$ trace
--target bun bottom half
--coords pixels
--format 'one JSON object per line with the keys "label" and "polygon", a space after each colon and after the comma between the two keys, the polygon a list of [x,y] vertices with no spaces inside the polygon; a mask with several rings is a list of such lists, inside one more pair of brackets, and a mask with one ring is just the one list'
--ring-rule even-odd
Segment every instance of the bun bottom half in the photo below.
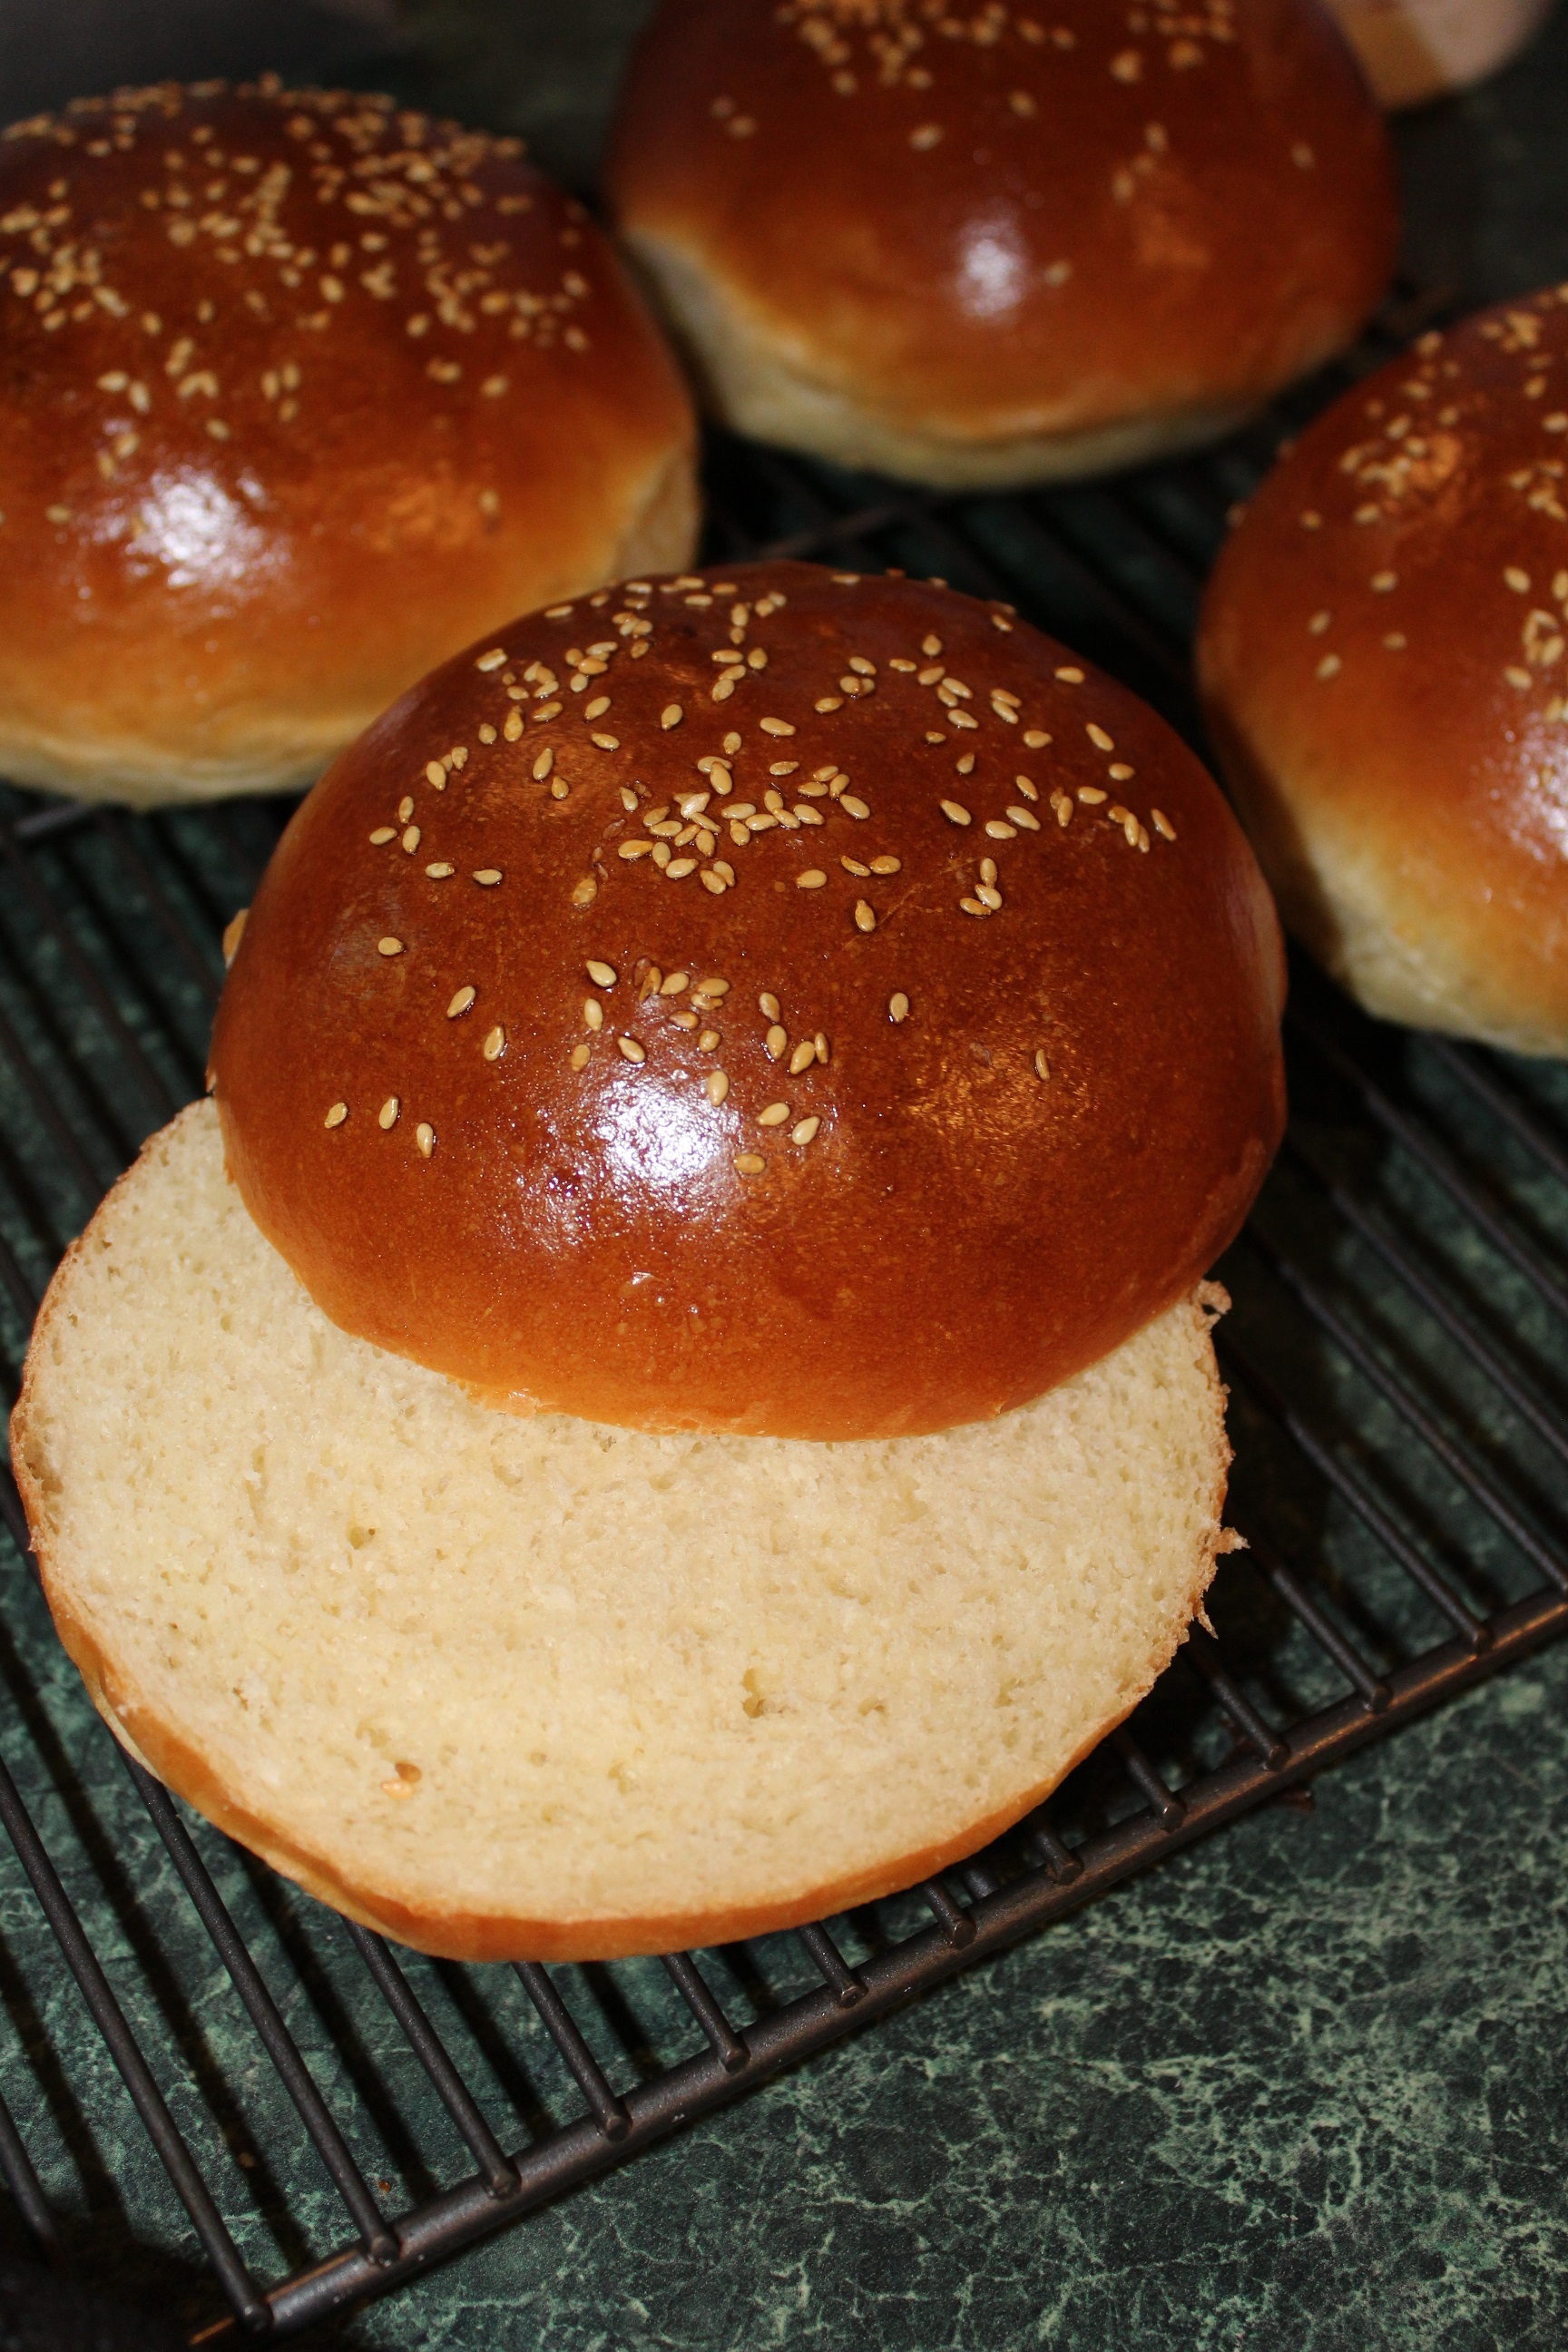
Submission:
{"label": "bun bottom half", "polygon": [[111,1729],[181,1796],[324,1902],[404,1943],[461,1960],[599,1958],[721,1942],[798,1924],[910,1885],[983,1844],[1036,1805],[1142,1698],[1179,1646],[1214,1571],[1229,1455],[1205,1289],[1168,1310],[1102,1361],[1018,1412],[931,1436],[850,1444],[642,1433],[557,1416],[521,1418],[484,1408],[444,1379],[338,1331],[253,1224],[226,1174],[215,1109],[197,1104],[152,1139],[62,1264],[41,1312],[12,1430],[13,1456],[56,1625]]}
{"label": "bun bottom half", "polygon": [[1259,411],[1262,399],[1202,402],[1151,414],[1053,428],[1041,418],[1010,425],[920,423],[873,405],[815,373],[802,338],[783,334],[721,289],[702,264],[667,239],[635,231],[626,239],[646,287],[688,360],[710,412],[733,430],[765,443],[941,489],[1007,489],[1092,478],[1157,461],[1219,440]]}

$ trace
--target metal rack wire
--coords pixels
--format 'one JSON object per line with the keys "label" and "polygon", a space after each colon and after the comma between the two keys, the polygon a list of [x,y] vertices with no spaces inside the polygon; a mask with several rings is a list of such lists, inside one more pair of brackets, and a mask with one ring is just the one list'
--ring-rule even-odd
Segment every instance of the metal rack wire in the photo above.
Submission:
{"label": "metal rack wire", "polygon": [[[13,1703],[0,1738],[0,1813],[13,1850],[0,1872],[0,1990],[10,2014],[0,2162],[18,2227],[49,2260],[179,2287],[195,2344],[243,2330],[291,2330],[404,2280],[1108,1888],[1568,1628],[1568,1399],[1556,1371],[1568,1294],[1568,1086],[1558,1070],[1379,1031],[1301,971],[1289,1024],[1294,1114],[1282,1160],[1224,1272],[1237,1300],[1223,1341],[1237,1455],[1232,1512],[1251,1547],[1226,1562],[1201,1628],[1137,1716],[1037,1815],[984,1853],[907,1897],[754,1945],[595,1969],[448,1969],[393,1949],[297,1895],[193,1817],[113,1744],[64,1669],[23,1559],[26,1532],[7,1475],[0,1667]],[[0,793],[0,1365],[14,1392],[31,1318],[55,1258],[140,1140],[195,1091],[221,974],[221,924],[249,896],[284,813],[259,803],[136,818]],[[712,554],[727,562],[764,548],[931,575],[1016,604],[1194,727],[1185,649],[1204,571],[1226,521],[1297,417],[1346,380],[1342,372],[1216,454],[1101,485],[1021,498],[931,498],[720,440],[710,453]],[[1371,365],[1415,321],[1407,313],[1357,355]],[[145,2140],[120,2130],[128,2100]]]}

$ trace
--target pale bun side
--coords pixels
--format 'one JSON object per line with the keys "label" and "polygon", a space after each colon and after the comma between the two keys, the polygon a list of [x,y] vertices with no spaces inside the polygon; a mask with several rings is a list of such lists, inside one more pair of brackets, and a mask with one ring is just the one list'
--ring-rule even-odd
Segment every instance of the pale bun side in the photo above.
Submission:
{"label": "pale bun side", "polygon": [[1329,0],[1330,5],[1352,42],[1379,103],[1392,110],[1420,105],[1480,80],[1511,60],[1544,22],[1555,0]]}
{"label": "pale bun side", "polygon": [[0,327],[10,364],[0,390],[0,773],[33,786],[149,805],[308,782],[390,699],[498,614],[573,594],[633,567],[679,565],[695,542],[694,417],[675,365],[616,253],[579,205],[521,159],[519,143],[433,121],[367,94],[289,89],[264,82],[123,91],[15,126],[0,140]]}
{"label": "pale bun side", "polygon": [[230,1168],[250,1213],[336,1324],[506,1402],[635,1428],[837,1439],[911,1435],[1008,1411],[1094,1362],[1190,1290],[1233,1238],[1274,1153],[1283,1121],[1281,944],[1271,902],[1241,831],[1202,765],[1147,705],[1009,614],[936,585],[774,562],[643,582],[505,625],[422,682],[341,759],[291,822],[251,907],[219,1007],[210,1061]]}
{"label": "pale bun side", "polygon": [[1183,15],[1068,0],[1045,21],[1009,7],[946,18],[901,0],[870,14],[848,0],[664,0],[633,62],[606,162],[606,189],[620,228],[718,415],[754,436],[945,486],[1008,486],[1131,465],[1221,432],[1350,341],[1384,290],[1394,258],[1397,213],[1386,133],[1346,43],[1315,0],[1222,0]]}
{"label": "pale bun side", "polygon": [[1503,304],[1422,341],[1321,417],[1267,480],[1226,548],[1208,588],[1198,640],[1199,673],[1216,754],[1289,926],[1374,1014],[1531,1054],[1568,1053],[1568,289]]}
{"label": "pale bun side", "polygon": [[584,1959],[721,1942],[805,1921],[914,1883],[982,1844],[1032,1808],[1140,1700],[1182,1642],[1215,1568],[1229,1453],[1207,1319],[1223,1295],[1187,1298],[1052,1397],[985,1426],[872,1446],[651,1437],[563,1420],[496,1415],[443,1380],[337,1331],[258,1232],[226,1178],[216,1116],[199,1104],[151,1140],[58,1270],[38,1321],[12,1428],[13,1461],[59,1633],[115,1734],[178,1794],[323,1901],[399,1940],[455,1959]]}

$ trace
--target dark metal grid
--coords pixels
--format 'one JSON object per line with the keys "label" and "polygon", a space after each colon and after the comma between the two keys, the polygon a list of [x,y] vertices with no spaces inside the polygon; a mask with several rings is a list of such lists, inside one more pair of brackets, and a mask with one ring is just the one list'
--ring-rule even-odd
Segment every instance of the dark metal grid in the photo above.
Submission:
{"label": "dark metal grid", "polygon": [[[1303,972],[1289,1022],[1295,1117],[1281,1163],[1226,1269],[1237,1305],[1222,1338],[1238,1457],[1232,1505],[1251,1548],[1226,1563],[1212,1600],[1221,1638],[1199,1629],[1149,1701],[1042,1811],[973,1861],[898,1902],[730,1951],[586,1971],[441,1969],[292,1897],[121,1758],[157,1844],[128,1857],[90,1834],[117,1800],[84,1788],[11,1652],[12,1683],[33,1748],[34,1805],[65,1817],[72,1894],[12,1775],[0,1764],[0,1820],[189,2229],[150,2192],[133,2227],[175,2246],[193,2237],[228,2310],[191,2336],[210,2343],[237,2328],[288,2330],[377,2292],[642,2147],[1316,1771],[1568,1627],[1568,1403],[1553,1370],[1568,1301],[1568,1089],[1559,1071],[1381,1032]],[[284,813],[260,804],[135,818],[4,795],[0,817],[0,1342],[13,1393],[29,1322],[55,1257],[140,1139],[195,1091],[221,973],[221,923],[251,892]],[[1220,452],[1109,484],[1020,498],[935,499],[721,441],[710,455],[712,555],[727,562],[765,547],[879,571],[895,565],[1017,604],[1194,728],[1185,651],[1205,562],[1284,430],[1350,376],[1344,370]],[[142,1974],[189,1972],[195,1916],[272,2073],[265,2106],[288,2177],[249,2198],[211,2123],[225,2101],[175,1984],[149,2000],[121,1951],[106,1963],[94,1927],[140,1914]],[[0,2105],[0,2173],[36,2245],[57,2264],[84,2224],[49,2198],[11,2111]],[[289,2254],[275,2284],[244,2252],[261,2210]],[[366,1990],[384,2005],[393,2038],[367,2059]],[[1417,320],[1411,310],[1357,356],[1370,365]],[[393,2213],[381,2166],[402,2171],[415,2192]],[[18,1549],[26,1537],[8,1476],[0,1509]],[[540,2092],[553,2051],[572,2092]],[[313,2008],[328,2042],[301,2046]]]}

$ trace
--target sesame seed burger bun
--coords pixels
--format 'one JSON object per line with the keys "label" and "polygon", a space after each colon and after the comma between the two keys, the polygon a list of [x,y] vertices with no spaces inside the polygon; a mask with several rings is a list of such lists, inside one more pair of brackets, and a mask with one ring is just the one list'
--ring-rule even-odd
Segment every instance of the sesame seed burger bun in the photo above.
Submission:
{"label": "sesame seed burger bun", "polygon": [[721,418],[757,437],[939,485],[1013,485],[1086,474],[1183,448],[1222,432],[1351,341],[1385,287],[1396,252],[1396,200],[1385,131],[1346,42],[1317,0],[1210,0],[1192,10],[1064,0],[1046,16],[1001,5],[973,16],[909,0],[873,10],[838,0],[664,0],[633,63],[610,149],[606,185],[619,225]]}
{"label": "sesame seed burger bun", "polygon": [[1433,333],[1321,417],[1267,480],[1226,547],[1208,589],[1199,639],[1200,673],[1216,752],[1287,920],[1324,964],[1375,1014],[1529,1053],[1568,1053],[1568,287],[1485,310],[1447,333]]}
{"label": "sesame seed burger bun", "polygon": [[1554,0],[1328,0],[1355,49],[1379,103],[1393,110],[1418,105],[1468,86],[1498,69],[1524,47],[1549,15]]}
{"label": "sesame seed burger bun", "polygon": [[518,144],[399,110],[385,98],[279,87],[127,90],[13,127],[0,147],[0,772],[27,784],[142,803],[294,786],[312,776],[401,689],[498,614],[576,593],[630,567],[688,561],[696,524],[692,416],[675,369],[615,255],[578,205],[523,161]]}
{"label": "sesame seed burger bun", "polygon": [[1237,1232],[1281,1133],[1281,950],[1271,902],[1241,832],[1200,763],[1141,701],[1011,615],[939,587],[773,563],[640,583],[514,622],[434,672],[343,754],[293,818],[250,909],[220,1006],[210,1064],[229,1168],[250,1215],[334,1324],[503,1404],[637,1429],[828,1439],[901,1437],[1002,1414],[1097,1361],[1185,1295]]}

